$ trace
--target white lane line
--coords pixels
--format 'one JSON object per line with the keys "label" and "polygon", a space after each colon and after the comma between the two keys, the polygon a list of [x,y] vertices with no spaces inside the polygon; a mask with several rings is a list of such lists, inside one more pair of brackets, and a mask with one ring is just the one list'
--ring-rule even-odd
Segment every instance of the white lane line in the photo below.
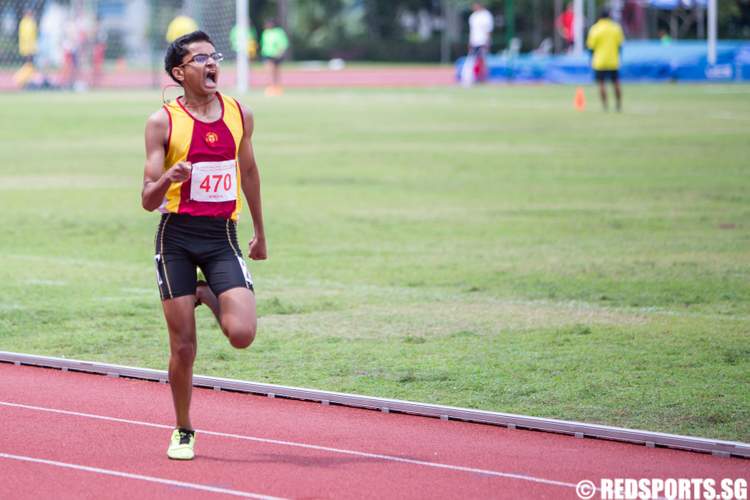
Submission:
{"label": "white lane line", "polygon": [[[449,470],[506,478],[570,488],[576,488],[576,484],[520,474],[446,464],[437,462],[431,462],[388,455],[371,453],[296,442],[219,432],[199,429],[195,429],[197,433],[222,437],[279,445],[350,455],[387,461],[397,462]],[[86,413],[0,401],[0,405],[4,406],[69,415],[122,423],[166,429],[173,429],[170,425],[159,424]]]}
{"label": "white lane line", "polygon": [[129,479],[133,479],[150,482],[215,493],[224,494],[241,497],[266,500],[282,500],[278,497],[275,497],[253,493],[199,484],[173,480],[162,478],[129,473],[119,471],[57,461],[4,453],[0,453],[0,458],[37,463],[59,467]]}

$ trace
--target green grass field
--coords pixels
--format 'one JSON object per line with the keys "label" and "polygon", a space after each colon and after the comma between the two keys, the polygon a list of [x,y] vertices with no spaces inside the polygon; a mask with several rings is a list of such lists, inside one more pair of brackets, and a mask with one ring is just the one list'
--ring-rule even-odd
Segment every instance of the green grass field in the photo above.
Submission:
{"label": "green grass field", "polygon": [[[255,147],[261,168],[270,260],[252,264],[261,321],[256,342],[248,351],[233,351],[204,307],[199,310],[199,350],[195,373],[750,442],[750,86],[643,86],[627,86],[624,114],[600,113],[593,88],[588,88],[589,110],[574,112],[572,86],[492,87],[474,89],[290,91],[280,99],[252,93],[242,99],[256,114]],[[169,347],[155,283],[153,242],[158,216],[140,208],[144,119],[160,105],[159,92],[1,95],[0,231],[0,349],[165,369]],[[240,223],[241,244],[246,247],[252,227],[247,212]]]}

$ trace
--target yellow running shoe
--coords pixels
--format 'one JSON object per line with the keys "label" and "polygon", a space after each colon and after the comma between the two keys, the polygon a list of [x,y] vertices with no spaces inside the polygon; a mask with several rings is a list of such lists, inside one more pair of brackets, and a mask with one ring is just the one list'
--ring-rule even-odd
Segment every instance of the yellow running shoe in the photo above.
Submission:
{"label": "yellow running shoe", "polygon": [[194,456],[195,432],[196,431],[178,428],[173,431],[170,444],[167,451],[167,455],[170,459],[179,460],[192,460]]}

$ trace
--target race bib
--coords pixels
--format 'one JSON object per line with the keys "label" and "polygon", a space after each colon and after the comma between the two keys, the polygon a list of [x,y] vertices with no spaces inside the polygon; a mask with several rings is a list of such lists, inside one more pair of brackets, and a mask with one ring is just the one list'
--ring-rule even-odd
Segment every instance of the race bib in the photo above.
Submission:
{"label": "race bib", "polygon": [[192,164],[190,199],[195,201],[208,202],[218,202],[233,201],[237,199],[237,183],[236,160],[227,160],[219,162],[200,162]]}

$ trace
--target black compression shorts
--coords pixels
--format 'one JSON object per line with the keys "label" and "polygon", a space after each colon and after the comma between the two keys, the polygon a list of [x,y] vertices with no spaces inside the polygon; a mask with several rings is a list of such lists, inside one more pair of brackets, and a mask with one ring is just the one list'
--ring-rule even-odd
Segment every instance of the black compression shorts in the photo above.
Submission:
{"label": "black compression shorts", "polygon": [[597,82],[602,82],[606,80],[610,80],[614,83],[619,81],[619,70],[595,70],[595,78]]}
{"label": "black compression shorts", "polygon": [[243,259],[237,239],[235,222],[228,219],[177,214],[163,214],[155,237],[155,261],[157,273],[157,280],[162,300],[195,294],[197,279],[196,267],[202,270],[211,289],[217,296],[231,288],[242,287],[253,290],[252,278]]}

